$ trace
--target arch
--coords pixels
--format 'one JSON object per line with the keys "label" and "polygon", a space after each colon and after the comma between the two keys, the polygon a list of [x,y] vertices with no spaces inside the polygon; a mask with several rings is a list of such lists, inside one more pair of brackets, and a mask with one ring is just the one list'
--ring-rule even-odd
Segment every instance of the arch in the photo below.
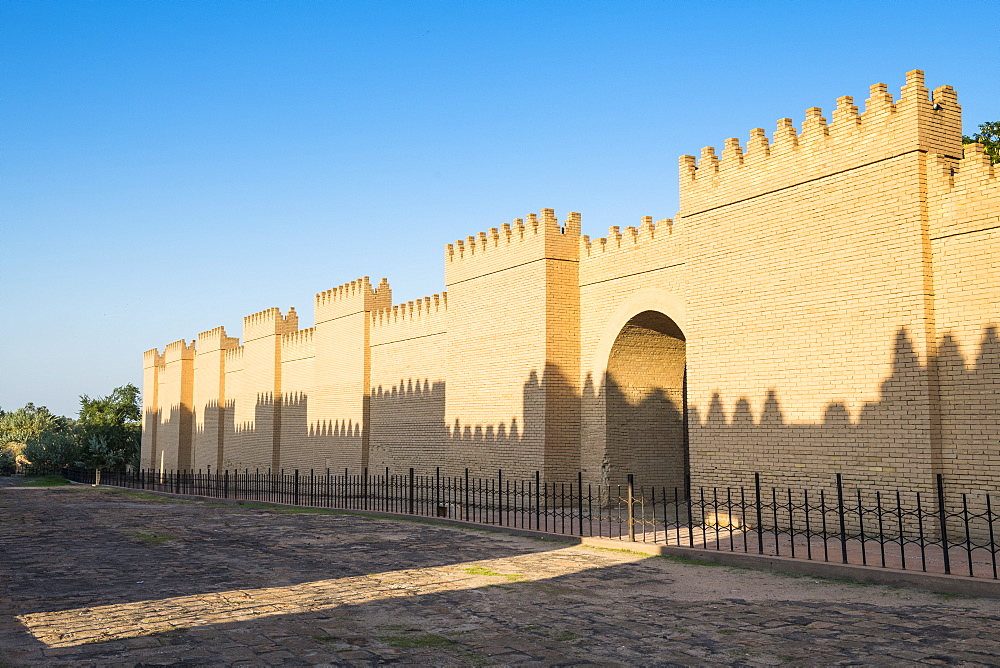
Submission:
{"label": "arch", "polygon": [[634,292],[612,313],[601,333],[591,367],[591,377],[601,384],[606,375],[608,362],[612,348],[620,332],[633,317],[644,311],[658,311],[672,320],[683,332],[687,332],[687,315],[684,300],[664,290],[652,288],[646,288]]}
{"label": "arch", "polygon": [[630,294],[613,312],[602,329],[587,375],[593,384],[584,397],[583,458],[590,477],[606,484],[624,482],[626,473],[635,473],[638,484],[675,487],[685,495],[689,469],[686,414],[686,338],[687,316],[683,300],[663,290],[643,289]]}

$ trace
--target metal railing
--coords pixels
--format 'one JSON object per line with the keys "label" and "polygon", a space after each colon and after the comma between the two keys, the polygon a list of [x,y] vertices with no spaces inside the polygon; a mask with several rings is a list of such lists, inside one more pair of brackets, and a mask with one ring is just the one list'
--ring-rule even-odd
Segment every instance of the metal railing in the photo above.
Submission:
{"label": "metal railing", "polygon": [[[444,517],[468,522],[584,537],[597,537],[785,557],[998,579],[996,495],[966,493],[946,495],[942,475],[924,491],[848,489],[839,473],[828,488],[810,489],[763,485],[760,474],[754,474],[754,486],[696,487],[692,489],[640,486],[630,474],[624,484],[604,485],[584,483],[582,474],[562,482],[543,481],[539,472],[527,479],[508,476],[502,471],[491,477],[472,476],[467,468],[462,475],[418,474],[411,468],[405,473],[364,471],[360,473],[241,470],[205,471],[101,471],[100,484],[199,496],[349,510],[362,510],[430,517]],[[66,470],[62,473],[73,481],[95,484],[95,470]]]}

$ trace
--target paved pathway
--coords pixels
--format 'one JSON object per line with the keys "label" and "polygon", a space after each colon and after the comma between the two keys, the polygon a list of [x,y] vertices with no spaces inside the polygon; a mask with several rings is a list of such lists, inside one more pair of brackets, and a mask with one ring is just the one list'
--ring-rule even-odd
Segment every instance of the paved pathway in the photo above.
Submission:
{"label": "paved pathway", "polygon": [[432,665],[712,665],[920,664],[1000,665],[1000,602],[798,578],[723,567],[696,566],[661,558],[415,522],[171,499],[117,490],[82,488],[24,488],[0,478],[0,665],[366,665],[389,663]]}

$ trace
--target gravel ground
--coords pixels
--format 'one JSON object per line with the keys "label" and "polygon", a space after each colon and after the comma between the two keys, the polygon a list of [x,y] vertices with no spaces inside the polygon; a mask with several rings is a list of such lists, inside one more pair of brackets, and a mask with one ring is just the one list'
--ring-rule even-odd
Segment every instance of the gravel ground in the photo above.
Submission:
{"label": "gravel ground", "polygon": [[0,478],[0,665],[370,665],[389,663],[432,665],[855,665],[1000,665],[1000,601],[960,597],[715,566],[695,565],[664,558],[420,522],[177,499],[108,488],[16,486],[21,480]]}

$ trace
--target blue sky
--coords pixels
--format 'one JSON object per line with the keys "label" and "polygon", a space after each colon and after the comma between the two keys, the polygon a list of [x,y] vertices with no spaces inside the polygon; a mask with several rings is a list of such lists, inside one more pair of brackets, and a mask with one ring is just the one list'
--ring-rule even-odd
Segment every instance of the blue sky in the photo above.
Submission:
{"label": "blue sky", "polygon": [[634,225],[643,216],[672,217],[677,209],[677,158],[762,126],[770,132],[778,118],[791,116],[798,127],[808,107],[832,108],[836,97],[850,93],[861,104],[871,83],[886,82],[897,96],[906,70],[925,69],[929,88],[949,83],[958,89],[967,132],[983,121],[1000,119],[1000,49],[993,30],[995,2],[819,3],[488,2],[0,1],[0,304],[0,407],[10,410],[30,401],[75,416],[79,394],[99,395],[129,381],[141,384],[141,351],[221,325],[238,337],[243,316],[272,306],[296,306],[310,326],[313,294],[361,276],[388,277],[399,302],[443,290],[443,244],[544,208],[583,212],[584,233],[602,237],[610,225]]}

